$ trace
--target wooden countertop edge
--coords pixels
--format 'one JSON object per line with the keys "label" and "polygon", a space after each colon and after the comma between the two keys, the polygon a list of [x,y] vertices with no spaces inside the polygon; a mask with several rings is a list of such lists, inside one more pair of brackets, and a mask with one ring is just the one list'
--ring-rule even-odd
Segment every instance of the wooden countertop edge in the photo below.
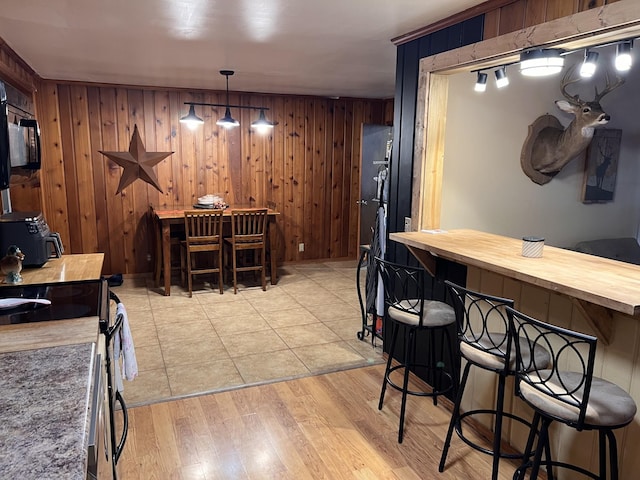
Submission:
{"label": "wooden countertop edge", "polygon": [[97,316],[73,319],[0,326],[0,353],[6,353],[76,344],[96,342],[99,334],[99,321]]}
{"label": "wooden countertop edge", "polygon": [[[633,316],[640,314],[640,305],[617,301],[610,298],[565,285],[560,284],[493,263],[470,256],[452,252],[446,249],[431,245],[427,245],[402,234],[403,232],[390,233],[390,239],[414,248],[424,250],[428,247],[428,251],[444,258],[464,264],[484,269],[490,271],[559,293],[563,294]],[[577,252],[570,252],[577,255],[587,255]]]}

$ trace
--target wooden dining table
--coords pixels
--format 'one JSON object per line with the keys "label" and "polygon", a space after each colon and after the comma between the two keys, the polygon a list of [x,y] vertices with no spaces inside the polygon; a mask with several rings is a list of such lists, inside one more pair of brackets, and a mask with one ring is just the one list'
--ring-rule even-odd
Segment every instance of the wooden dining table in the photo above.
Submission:
{"label": "wooden dining table", "polygon": [[[156,257],[154,265],[154,279],[156,286],[160,285],[161,272],[164,279],[164,295],[169,297],[171,282],[171,229],[179,225],[184,225],[184,211],[189,210],[198,210],[192,205],[168,207],[150,206],[151,213],[156,225]],[[277,240],[275,224],[278,212],[272,209],[268,209],[267,232],[268,240],[267,249],[270,253],[270,280],[272,285],[277,284]],[[230,223],[233,208],[260,208],[253,206],[249,207],[243,206],[235,206],[224,210],[223,219]]]}

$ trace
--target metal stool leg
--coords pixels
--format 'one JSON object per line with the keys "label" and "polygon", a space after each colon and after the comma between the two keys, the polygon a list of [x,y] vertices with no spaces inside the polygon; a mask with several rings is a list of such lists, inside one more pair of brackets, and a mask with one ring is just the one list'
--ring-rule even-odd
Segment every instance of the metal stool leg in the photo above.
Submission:
{"label": "metal stool leg", "polygon": [[469,373],[471,363],[467,362],[464,369],[462,378],[459,387],[448,430],[443,449],[439,466],[439,472],[443,472],[445,466],[446,460],[452,437],[454,428],[459,419],[460,406],[462,397]]}
{"label": "metal stool leg", "polygon": [[392,337],[391,344],[386,367],[379,401],[378,409],[381,410],[383,406],[383,403],[389,376],[396,342],[399,328],[398,324],[394,322],[392,332]]}

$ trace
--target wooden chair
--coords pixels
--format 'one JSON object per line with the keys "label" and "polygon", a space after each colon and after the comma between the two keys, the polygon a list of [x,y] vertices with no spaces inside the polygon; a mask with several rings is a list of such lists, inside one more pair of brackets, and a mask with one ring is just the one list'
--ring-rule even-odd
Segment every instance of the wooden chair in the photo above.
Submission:
{"label": "wooden chair", "polygon": [[[253,208],[251,209],[233,209],[231,213],[232,236],[229,238],[225,238],[225,242],[229,245],[232,265],[234,294],[237,293],[237,272],[242,272],[249,271],[260,272],[261,278],[262,289],[266,291],[266,277],[265,273],[266,265],[266,235],[267,215],[268,209],[264,208]],[[241,263],[238,262],[238,252],[247,251],[253,251],[252,261],[245,257]]]}
{"label": "wooden chair", "polygon": [[[184,212],[185,232],[186,239],[182,243],[181,254],[182,280],[184,285],[185,270],[188,278],[188,284],[189,296],[192,297],[192,275],[218,273],[218,282],[220,294],[223,294],[222,232],[223,220],[223,210],[188,210]],[[204,252],[218,253],[209,257],[205,266],[200,267],[196,266],[196,256]]]}

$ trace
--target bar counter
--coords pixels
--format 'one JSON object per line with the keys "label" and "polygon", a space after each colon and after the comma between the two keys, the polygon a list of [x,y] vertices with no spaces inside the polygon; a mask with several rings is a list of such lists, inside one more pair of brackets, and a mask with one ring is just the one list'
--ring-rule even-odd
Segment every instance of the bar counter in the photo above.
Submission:
{"label": "bar counter", "polygon": [[[522,240],[471,230],[452,230],[448,231],[390,233],[390,239],[406,245],[430,273],[437,275],[435,258],[439,257],[467,266],[466,286],[473,290],[513,299],[518,310],[546,322],[597,336],[598,340],[595,375],[615,383],[630,393],[638,405],[640,404],[640,266],[544,245],[542,258],[522,257]],[[552,436],[552,456],[594,471],[598,469],[597,435],[593,432],[580,432],[558,425]],[[620,463],[620,479],[636,478],[640,463],[637,447],[640,442],[640,412],[630,425],[616,433]],[[473,368],[462,405],[462,411],[478,408],[489,408],[494,404],[495,375],[473,374]],[[519,450],[525,446],[527,431],[515,422],[507,422],[502,438]],[[505,409],[525,418],[532,418],[531,409],[513,395],[506,394]],[[513,393],[513,382],[510,378],[507,389]],[[490,422],[482,421],[486,427],[491,428]]]}
{"label": "bar counter", "polygon": [[465,265],[475,267],[568,296],[587,318],[603,342],[609,343],[612,333],[611,329],[612,311],[636,317],[640,314],[640,266],[545,245],[542,258],[522,257],[522,240],[471,230],[436,231],[390,233],[390,239],[405,244],[431,274],[436,275],[434,255]]}

